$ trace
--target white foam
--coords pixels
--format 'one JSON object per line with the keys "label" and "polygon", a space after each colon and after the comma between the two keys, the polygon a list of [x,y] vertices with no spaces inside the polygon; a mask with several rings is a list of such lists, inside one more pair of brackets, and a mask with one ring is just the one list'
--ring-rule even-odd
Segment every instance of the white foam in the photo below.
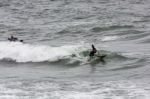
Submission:
{"label": "white foam", "polygon": [[95,95],[89,93],[79,92],[75,92],[71,91],[73,92],[70,91],[63,94],[66,94],[60,98],[63,99],[104,99],[104,97],[103,96]]}
{"label": "white foam", "polygon": [[35,81],[30,81],[24,82],[21,81],[20,83],[15,81],[16,82],[8,82],[0,83],[0,99],[107,99],[105,98],[114,99],[150,99],[149,90],[145,90],[141,85],[141,83],[139,84],[133,83],[135,82],[125,81],[115,81],[99,82],[95,82],[77,81],[69,82],[71,81],[64,82],[60,81],[41,81],[43,82]]}
{"label": "white foam", "polygon": [[118,39],[118,36],[104,36],[104,37],[100,39],[103,41],[110,41]]}
{"label": "white foam", "polygon": [[11,59],[16,61],[17,62],[36,62],[51,61],[55,61],[59,59],[66,58],[73,54],[77,53],[80,49],[81,48],[82,50],[81,45],[69,45],[58,47],[54,47],[43,45],[35,45],[25,44],[18,42],[0,42],[0,60],[5,59]]}

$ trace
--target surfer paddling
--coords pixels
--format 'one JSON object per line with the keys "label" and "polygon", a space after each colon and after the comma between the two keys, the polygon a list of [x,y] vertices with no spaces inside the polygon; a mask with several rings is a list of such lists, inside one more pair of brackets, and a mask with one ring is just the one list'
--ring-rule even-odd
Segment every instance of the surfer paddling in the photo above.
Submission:
{"label": "surfer paddling", "polygon": [[13,36],[11,36],[11,37],[7,39],[10,41],[17,41],[19,39]]}
{"label": "surfer paddling", "polygon": [[13,36],[11,36],[11,37],[7,39],[10,41],[14,41],[12,42],[18,41],[23,42],[23,40],[17,40],[19,39]]}

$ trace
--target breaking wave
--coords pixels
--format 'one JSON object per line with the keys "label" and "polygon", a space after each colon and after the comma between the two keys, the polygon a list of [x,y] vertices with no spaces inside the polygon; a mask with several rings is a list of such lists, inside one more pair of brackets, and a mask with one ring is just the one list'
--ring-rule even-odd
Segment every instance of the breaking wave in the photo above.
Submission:
{"label": "breaking wave", "polygon": [[64,59],[67,58],[73,54],[74,54],[80,50],[82,50],[81,47],[82,46],[76,45],[68,45],[59,47],[55,47],[44,45],[36,45],[26,44],[18,42],[0,42],[0,60],[12,60],[18,62],[37,62],[52,61],[56,61],[60,59]]}
{"label": "breaking wave", "polygon": [[[45,62],[65,64],[78,64],[87,62],[87,61],[89,57],[89,53],[90,49],[85,45],[68,45],[56,47],[54,47],[46,45],[35,45],[18,42],[0,42],[0,60],[3,61],[14,61],[19,63],[34,62]],[[103,50],[99,50],[100,54],[103,55],[107,55],[106,58],[108,59],[112,59],[125,60],[127,57],[120,55],[116,53]],[[99,58],[100,57],[96,57],[95,59],[94,57],[94,61],[100,61]]]}

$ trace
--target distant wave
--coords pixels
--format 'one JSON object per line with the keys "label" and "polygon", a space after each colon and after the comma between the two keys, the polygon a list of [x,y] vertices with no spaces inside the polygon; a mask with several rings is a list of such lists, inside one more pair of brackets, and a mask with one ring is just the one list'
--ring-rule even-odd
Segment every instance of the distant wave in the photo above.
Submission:
{"label": "distant wave", "polygon": [[133,28],[135,26],[131,25],[121,25],[123,26],[118,25],[114,25],[114,26],[100,27],[93,27],[91,30],[91,31],[96,32],[107,31],[119,29],[127,29],[125,28],[129,29],[127,28]]}

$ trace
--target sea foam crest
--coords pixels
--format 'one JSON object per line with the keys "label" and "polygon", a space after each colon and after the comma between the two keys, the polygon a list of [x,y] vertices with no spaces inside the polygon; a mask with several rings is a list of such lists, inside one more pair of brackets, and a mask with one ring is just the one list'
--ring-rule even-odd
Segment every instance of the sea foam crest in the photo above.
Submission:
{"label": "sea foam crest", "polygon": [[104,37],[100,39],[103,41],[110,41],[118,39],[118,36],[104,36]]}
{"label": "sea foam crest", "polygon": [[6,59],[10,59],[15,61],[18,62],[37,62],[52,61],[56,61],[60,59],[64,59],[71,56],[73,54],[78,53],[79,49],[80,51],[81,45],[68,45],[57,47],[53,47],[46,45],[36,45],[26,44],[19,42],[0,42],[0,60]]}

